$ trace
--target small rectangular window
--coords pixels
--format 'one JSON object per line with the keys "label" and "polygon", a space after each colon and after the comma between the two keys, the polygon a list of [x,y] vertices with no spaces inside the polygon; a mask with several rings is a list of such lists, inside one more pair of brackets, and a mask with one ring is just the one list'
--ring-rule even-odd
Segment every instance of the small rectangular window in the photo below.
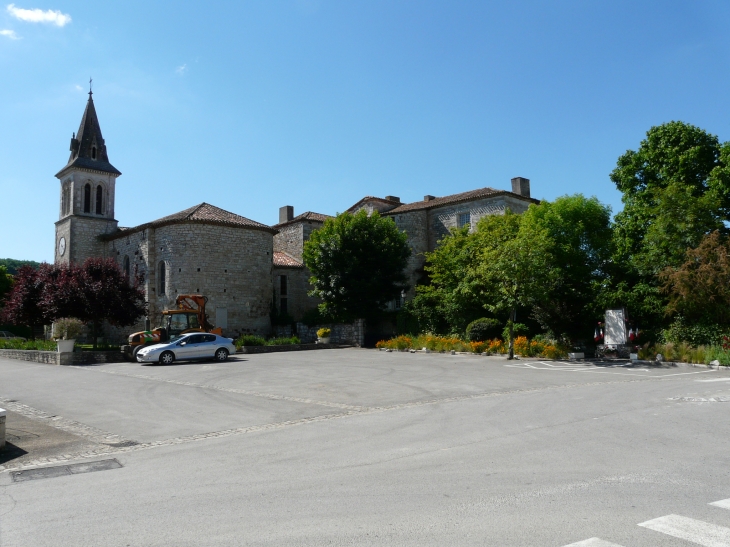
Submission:
{"label": "small rectangular window", "polygon": [[458,213],[457,227],[460,228],[471,224],[470,217],[470,212],[465,212],[467,213]]}
{"label": "small rectangular window", "polygon": [[280,301],[280,313],[284,314],[289,312],[288,311],[288,305],[287,298],[281,298]]}
{"label": "small rectangular window", "polygon": [[283,296],[287,296],[288,292],[287,280],[287,276],[281,274],[280,279],[280,295]]}

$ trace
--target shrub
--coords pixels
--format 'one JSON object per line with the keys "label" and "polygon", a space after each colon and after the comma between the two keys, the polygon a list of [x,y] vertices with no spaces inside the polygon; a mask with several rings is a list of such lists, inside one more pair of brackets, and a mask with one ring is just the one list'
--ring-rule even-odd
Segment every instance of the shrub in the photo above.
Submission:
{"label": "shrub", "polygon": [[[513,331],[515,339],[521,336],[526,337],[529,332],[528,328],[525,324],[519,323],[514,323],[513,327]],[[506,342],[509,338],[509,325],[505,325],[505,326],[502,332],[502,337]]]}
{"label": "shrub", "polygon": [[63,318],[53,322],[53,338],[67,340],[79,338],[83,331],[83,323],[77,319],[73,318]]}
{"label": "shrub", "polygon": [[330,318],[325,317],[320,311],[319,308],[316,307],[305,312],[302,317],[301,322],[310,327],[316,326],[316,325],[329,322]]}
{"label": "shrub", "polygon": [[27,341],[17,340],[0,340],[0,349],[30,350],[43,351],[56,351],[57,345],[55,341],[45,340],[31,340]]}
{"label": "shrub", "polygon": [[395,349],[400,350],[411,349],[413,346],[413,339],[408,336],[402,335],[395,338],[388,340],[382,340],[376,343],[376,348]]}
{"label": "shrub", "polygon": [[331,333],[331,329],[329,328],[324,327],[317,330],[317,336],[320,338],[325,338],[330,337]]}
{"label": "shrub", "polygon": [[492,318],[480,318],[470,322],[466,329],[466,339],[471,342],[482,342],[494,337],[498,334],[499,321]]}
{"label": "shrub", "polygon": [[300,339],[296,336],[292,336],[290,337],[285,337],[273,338],[265,342],[266,345],[288,345],[299,344],[301,343]]}
{"label": "shrub", "polygon": [[266,345],[266,341],[263,337],[249,334],[240,336],[234,343],[238,349],[243,346],[261,346]]}
{"label": "shrub", "polygon": [[697,323],[688,324],[684,317],[678,316],[669,327],[661,332],[662,341],[677,344],[682,342],[686,342],[692,346],[697,347],[701,345],[719,345],[723,336],[728,331],[727,327],[722,327],[721,325],[706,323],[707,324]]}

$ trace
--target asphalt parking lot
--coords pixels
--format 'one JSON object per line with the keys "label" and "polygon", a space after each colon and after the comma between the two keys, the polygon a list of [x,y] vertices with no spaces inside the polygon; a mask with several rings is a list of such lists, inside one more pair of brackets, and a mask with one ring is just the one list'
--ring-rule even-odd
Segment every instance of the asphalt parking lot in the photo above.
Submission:
{"label": "asphalt parking lot", "polygon": [[83,367],[60,367],[0,359],[0,407],[7,408],[9,450],[0,454],[0,546],[402,545],[589,546],[649,546],[730,545],[730,371],[683,367],[634,367],[621,363],[568,363],[460,355],[393,353],[356,349],[240,355],[225,363],[208,362],[153,366],[125,363]]}

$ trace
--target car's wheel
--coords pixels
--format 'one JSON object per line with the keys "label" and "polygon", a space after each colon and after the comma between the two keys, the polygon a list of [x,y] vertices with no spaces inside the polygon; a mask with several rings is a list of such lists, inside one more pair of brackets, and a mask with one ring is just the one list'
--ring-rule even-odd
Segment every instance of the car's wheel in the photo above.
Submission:
{"label": "car's wheel", "polygon": [[142,349],[146,346],[142,345],[137,345],[139,346],[135,346],[132,351],[132,359],[135,363],[137,360],[137,355],[141,349]]}
{"label": "car's wheel", "polygon": [[165,351],[160,355],[159,360],[160,364],[166,364],[164,365],[170,364],[174,362],[175,358],[174,354],[170,351]]}
{"label": "car's wheel", "polygon": [[228,350],[224,348],[219,348],[215,353],[215,359],[220,362],[223,362],[227,360],[229,356],[229,354]]}

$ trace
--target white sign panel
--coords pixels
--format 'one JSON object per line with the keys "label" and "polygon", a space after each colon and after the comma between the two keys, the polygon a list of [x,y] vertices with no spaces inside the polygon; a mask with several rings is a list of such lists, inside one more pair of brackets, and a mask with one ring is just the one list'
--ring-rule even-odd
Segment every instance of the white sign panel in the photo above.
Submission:
{"label": "white sign panel", "polygon": [[605,319],[605,332],[604,345],[614,345],[625,344],[627,339],[625,316],[625,311],[622,309],[618,309],[614,310],[606,310]]}

